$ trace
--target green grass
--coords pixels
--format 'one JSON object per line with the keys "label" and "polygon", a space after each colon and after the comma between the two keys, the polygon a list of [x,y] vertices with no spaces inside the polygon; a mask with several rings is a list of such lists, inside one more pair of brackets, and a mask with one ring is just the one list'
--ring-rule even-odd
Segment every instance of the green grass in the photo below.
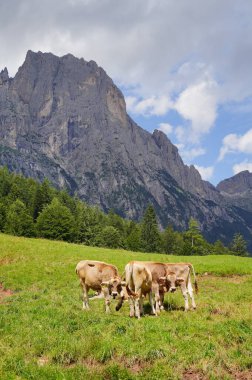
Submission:
{"label": "green grass", "polygon": [[[239,373],[248,378],[252,373],[252,259],[227,256],[183,257],[138,253],[81,246],[44,240],[19,238],[0,234],[0,281],[6,289],[10,289],[14,292],[12,296],[0,299],[0,379],[149,379],[182,379],[191,372],[192,376],[197,374],[204,375],[206,379],[232,379]],[[78,260],[89,258],[109,262],[117,265],[121,273],[126,263],[133,259],[177,262],[182,261],[192,262],[198,275],[200,293],[195,297],[198,308],[195,312],[186,313],[181,309],[184,304],[180,291],[166,296],[166,303],[172,306],[171,310],[162,312],[160,317],[148,316],[148,302],[146,316],[139,320],[128,318],[129,311],[127,302],[118,313],[114,308],[116,301],[112,303],[112,311],[110,315],[105,315],[103,299],[90,301],[91,311],[82,311],[81,290],[74,270]]]}

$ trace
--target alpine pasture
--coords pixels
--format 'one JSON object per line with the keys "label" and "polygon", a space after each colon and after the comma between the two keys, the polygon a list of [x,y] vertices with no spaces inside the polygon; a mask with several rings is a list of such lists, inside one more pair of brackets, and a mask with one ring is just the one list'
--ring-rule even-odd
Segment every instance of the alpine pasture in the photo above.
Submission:
{"label": "alpine pasture", "polygon": [[[46,240],[21,238],[0,234],[0,376],[1,380],[20,379],[169,379],[252,379],[252,259],[233,256],[198,256],[184,257],[156,254],[149,254],[84,246]],[[104,300],[90,300],[90,311],[82,311],[81,289],[75,271],[76,264],[83,259],[101,260],[116,265],[121,273],[129,260],[149,260],[165,262],[191,262],[195,268],[199,285],[199,293],[195,296],[197,307],[196,311],[183,312],[184,301],[180,291],[165,296],[165,309],[159,317],[151,316],[148,301],[145,301],[145,316],[139,320],[129,317],[129,310],[127,301],[119,312],[115,311],[116,301],[112,301],[110,314],[104,314]]]}

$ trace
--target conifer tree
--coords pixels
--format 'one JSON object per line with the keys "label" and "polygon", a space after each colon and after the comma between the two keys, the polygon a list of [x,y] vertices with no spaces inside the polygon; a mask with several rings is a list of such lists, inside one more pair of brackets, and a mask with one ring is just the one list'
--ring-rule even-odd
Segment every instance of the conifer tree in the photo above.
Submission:
{"label": "conifer tree", "polygon": [[51,203],[43,208],[37,219],[37,227],[38,235],[42,237],[50,239],[70,241],[74,241],[75,237],[75,221],[73,216],[68,208],[60,203],[58,199],[54,198]]}
{"label": "conifer tree", "polygon": [[239,256],[248,256],[247,248],[247,244],[243,237],[240,233],[236,233],[234,236],[230,246],[231,251],[236,255]]}
{"label": "conifer tree", "polygon": [[160,246],[161,242],[160,235],[158,228],[157,221],[154,208],[151,204],[147,208],[142,221],[141,230],[141,244],[143,248],[144,251],[149,252],[159,252],[160,250]]}
{"label": "conifer tree", "polygon": [[3,231],[6,220],[6,208],[4,204],[2,203],[0,203],[0,231]]}
{"label": "conifer tree", "polygon": [[161,235],[162,241],[162,251],[167,254],[172,254],[174,253],[175,241],[175,234],[172,225],[169,225]]}
{"label": "conifer tree", "polygon": [[132,221],[131,220],[128,231],[128,235],[126,239],[126,245],[127,249],[134,251],[140,251],[141,249],[141,232],[139,226],[136,222]]}
{"label": "conifer tree", "polygon": [[120,233],[115,227],[111,226],[107,226],[103,228],[100,234],[100,244],[103,246],[111,248],[117,248],[121,246],[121,240]]}
{"label": "conifer tree", "polygon": [[34,200],[34,208],[33,215],[35,220],[36,220],[40,212],[42,211],[43,207],[51,203],[53,196],[53,192],[48,180],[46,179],[45,179],[42,184],[38,184],[35,191]]}
{"label": "conifer tree", "polygon": [[35,229],[34,225],[33,220],[26,207],[23,202],[18,199],[10,206],[10,207],[7,213],[5,226],[4,229],[5,232],[13,235],[20,236],[26,236],[30,237],[35,235]]}
{"label": "conifer tree", "polygon": [[3,197],[7,196],[10,190],[11,186],[11,175],[6,167],[2,168],[0,168],[0,198]]}

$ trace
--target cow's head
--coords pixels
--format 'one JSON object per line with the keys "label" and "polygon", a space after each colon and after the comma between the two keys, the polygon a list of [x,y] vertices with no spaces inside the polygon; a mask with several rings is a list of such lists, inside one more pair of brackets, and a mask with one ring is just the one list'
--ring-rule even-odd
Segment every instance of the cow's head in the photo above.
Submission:
{"label": "cow's head", "polygon": [[122,287],[126,284],[124,280],[123,282],[120,277],[113,277],[115,278],[111,278],[109,281],[105,281],[101,283],[102,288],[103,287],[107,287],[110,295],[115,299],[116,298],[119,296],[123,297],[123,289]]}
{"label": "cow's head", "polygon": [[161,286],[164,290],[165,291],[174,292],[176,291],[176,287],[180,285],[182,280],[184,279],[177,278],[176,274],[173,272],[168,272],[165,277],[160,277],[159,282],[159,286]]}

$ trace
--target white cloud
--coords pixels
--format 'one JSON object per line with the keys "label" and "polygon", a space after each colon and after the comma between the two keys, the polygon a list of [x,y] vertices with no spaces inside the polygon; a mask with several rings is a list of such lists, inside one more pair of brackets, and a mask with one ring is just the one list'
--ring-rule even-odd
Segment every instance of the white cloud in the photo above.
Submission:
{"label": "white cloud", "polygon": [[195,165],[194,165],[195,167],[199,172],[203,180],[210,180],[212,178],[214,171],[214,167],[212,166],[206,167]]}
{"label": "white cloud", "polygon": [[248,162],[248,160],[246,160],[242,162],[234,165],[233,168],[233,173],[236,174],[242,171],[247,170],[252,173],[252,162]]}
{"label": "white cloud", "polygon": [[[185,89],[179,96],[174,106],[175,109],[187,120],[191,121],[190,133],[186,133],[188,139],[194,142],[199,141],[200,137],[205,134],[208,133],[213,126],[216,119],[217,113],[217,89],[218,87],[215,81],[210,80],[208,81],[204,81],[190,86]],[[182,137],[181,128],[178,132],[178,136]]]}
{"label": "white cloud", "polygon": [[[185,146],[184,148],[180,148],[180,153],[183,159],[184,160],[188,163],[190,163],[192,162],[194,158],[204,155],[206,153],[206,149],[201,147],[196,147],[189,149],[185,149]],[[177,146],[178,148],[178,145]]]}
{"label": "white cloud", "polygon": [[224,158],[226,154],[234,152],[238,152],[243,153],[252,154],[252,129],[249,129],[244,135],[230,134],[225,136],[222,142],[222,147],[221,147],[219,156],[218,160],[220,161]]}
{"label": "white cloud", "polygon": [[159,127],[158,129],[165,133],[166,135],[167,133],[167,135],[172,133],[173,131],[173,126],[168,123],[161,123],[160,122]]}
{"label": "white cloud", "polygon": [[172,103],[168,96],[162,96],[158,97],[154,96],[140,100],[136,99],[138,98],[133,96],[129,96],[125,98],[127,106],[127,110],[132,113],[135,114],[141,114],[147,116],[161,116],[166,114],[171,107]]}

